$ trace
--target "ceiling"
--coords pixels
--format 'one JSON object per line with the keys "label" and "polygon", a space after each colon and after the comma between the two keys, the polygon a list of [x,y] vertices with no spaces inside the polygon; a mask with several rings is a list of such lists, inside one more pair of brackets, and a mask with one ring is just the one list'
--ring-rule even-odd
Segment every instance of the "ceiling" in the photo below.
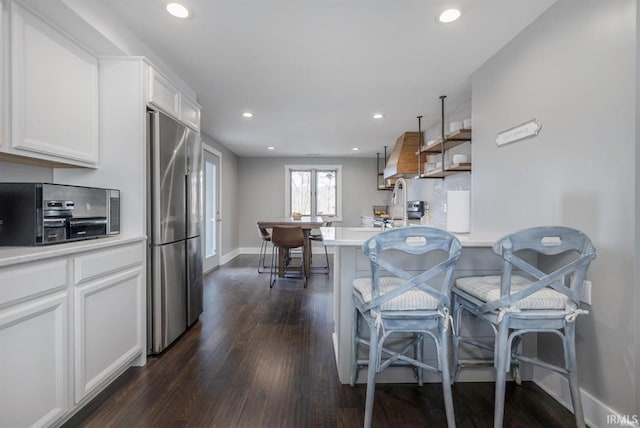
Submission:
{"label": "ceiling", "polygon": [[[438,123],[440,116],[440,95],[447,95],[446,111],[469,102],[471,95],[471,73],[556,1],[552,0],[458,0],[453,2],[432,0],[183,0],[194,13],[191,19],[179,20],[164,12],[164,0],[101,0],[145,43],[153,50],[195,91],[202,106],[202,131],[240,156],[308,156],[371,157],[385,146],[391,146],[402,132],[417,130],[417,115],[424,115],[423,128]],[[437,23],[437,15],[449,6],[458,6],[463,16],[452,24]],[[371,118],[378,111],[386,116],[381,121]],[[250,119],[241,117],[246,110],[255,116]]]}

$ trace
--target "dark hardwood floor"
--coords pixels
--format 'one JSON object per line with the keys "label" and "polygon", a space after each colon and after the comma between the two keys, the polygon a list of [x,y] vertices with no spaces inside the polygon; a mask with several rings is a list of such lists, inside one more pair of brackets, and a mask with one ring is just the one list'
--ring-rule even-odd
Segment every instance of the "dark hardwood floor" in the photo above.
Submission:
{"label": "dark hardwood floor", "polygon": [[[150,357],[145,367],[130,369],[105,391],[65,425],[71,427],[356,427],[362,426],[365,392],[365,385],[353,387],[338,382],[332,343],[332,285],[330,276],[313,274],[305,290],[300,280],[279,280],[270,291],[268,274],[256,273],[256,256],[241,256],[205,277],[205,309],[198,323],[160,356]],[[377,384],[374,411],[374,427],[446,427],[441,384],[426,384],[422,387],[412,384]],[[517,427],[574,427],[573,415],[531,382],[519,387],[509,383],[504,426]],[[458,383],[453,388],[457,427],[491,427],[493,416],[493,383]]]}

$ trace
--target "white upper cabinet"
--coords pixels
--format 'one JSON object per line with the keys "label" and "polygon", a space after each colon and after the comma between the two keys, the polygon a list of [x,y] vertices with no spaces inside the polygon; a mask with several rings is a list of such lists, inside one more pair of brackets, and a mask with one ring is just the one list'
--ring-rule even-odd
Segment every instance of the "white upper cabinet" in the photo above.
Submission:
{"label": "white upper cabinet", "polygon": [[174,85],[150,65],[149,70],[148,95],[148,102],[198,132],[200,131],[200,114],[201,108],[199,104],[191,99],[183,93]]}
{"label": "white upper cabinet", "polygon": [[178,119],[180,115],[180,91],[159,73],[151,67],[149,70],[149,102],[162,110]]}
{"label": "white upper cabinet", "polygon": [[97,60],[93,55],[20,5],[9,2],[11,28],[9,44],[11,80],[10,116],[11,130],[9,142],[4,144],[2,149],[5,153],[72,165],[95,167],[99,162],[98,65]]}
{"label": "white upper cabinet", "polygon": [[193,101],[183,94],[181,94],[180,120],[188,126],[192,128],[197,131],[201,130],[200,129],[200,106],[194,101]]}

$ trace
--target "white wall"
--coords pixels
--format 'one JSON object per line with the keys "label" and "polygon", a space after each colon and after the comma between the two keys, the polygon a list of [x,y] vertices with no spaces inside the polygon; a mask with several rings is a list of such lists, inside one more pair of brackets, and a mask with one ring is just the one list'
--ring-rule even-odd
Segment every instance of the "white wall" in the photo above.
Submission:
{"label": "white wall", "polygon": [[[632,0],[584,1],[560,0],[472,75],[473,129],[472,155],[474,160],[472,209],[474,230],[493,232],[497,235],[534,225],[560,224],[580,228],[592,238],[599,253],[588,274],[593,286],[591,314],[578,319],[577,351],[581,387],[622,414],[637,414],[639,398],[636,394],[637,366],[634,341],[636,317],[634,264],[637,252],[635,228],[638,214],[636,200],[636,81],[636,2]],[[499,147],[495,143],[496,133],[536,117],[543,123],[541,133],[534,138]],[[561,349],[555,339],[542,337],[538,346],[541,358],[552,359]]]}
{"label": "white wall", "polygon": [[256,222],[260,219],[278,218],[284,216],[285,196],[284,192],[285,176],[284,166],[288,164],[302,165],[306,164],[343,165],[343,222],[339,226],[360,226],[360,215],[372,215],[372,205],[386,205],[390,191],[376,191],[376,170],[375,159],[355,158],[251,158],[241,157],[238,163],[238,183],[240,247],[258,248],[260,244]]}
{"label": "white wall", "polygon": [[47,168],[23,164],[6,162],[0,161],[0,182],[53,182],[53,172],[52,168]]}

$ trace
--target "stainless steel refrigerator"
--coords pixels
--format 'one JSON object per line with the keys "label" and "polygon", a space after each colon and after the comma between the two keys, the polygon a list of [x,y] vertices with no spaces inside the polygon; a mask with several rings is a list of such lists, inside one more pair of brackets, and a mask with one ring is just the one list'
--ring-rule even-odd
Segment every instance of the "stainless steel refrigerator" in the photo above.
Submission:
{"label": "stainless steel refrigerator", "polygon": [[148,270],[148,344],[150,353],[159,353],[172,343],[191,325],[197,321],[203,307],[201,226],[202,150],[201,140],[193,131],[161,112],[149,111],[148,116],[148,170],[150,174],[148,181],[148,233],[149,239]]}

